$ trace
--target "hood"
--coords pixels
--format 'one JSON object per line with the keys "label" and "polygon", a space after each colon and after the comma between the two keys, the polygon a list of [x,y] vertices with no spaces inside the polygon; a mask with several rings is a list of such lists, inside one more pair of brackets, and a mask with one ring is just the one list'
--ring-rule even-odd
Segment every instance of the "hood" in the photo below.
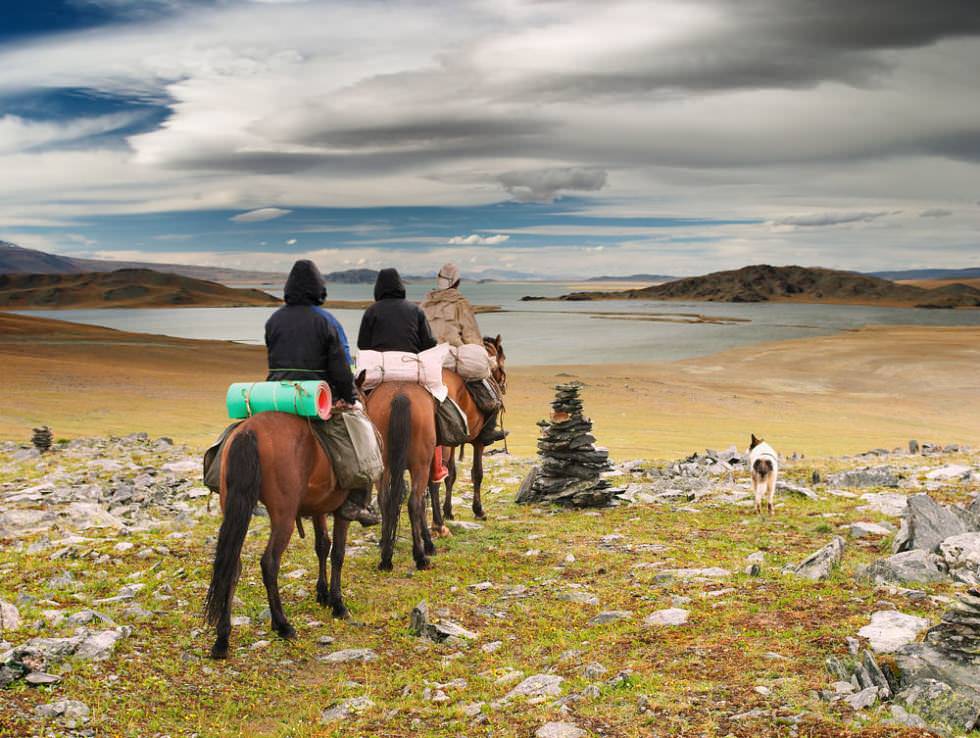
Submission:
{"label": "hood", "polygon": [[298,260],[293,266],[289,274],[285,285],[284,294],[286,305],[321,305],[326,297],[325,280],[314,263],[309,260]]}
{"label": "hood", "polygon": [[406,295],[406,291],[403,283],[397,270],[393,268],[387,268],[379,271],[374,289],[374,299],[377,301],[391,298],[404,299]]}

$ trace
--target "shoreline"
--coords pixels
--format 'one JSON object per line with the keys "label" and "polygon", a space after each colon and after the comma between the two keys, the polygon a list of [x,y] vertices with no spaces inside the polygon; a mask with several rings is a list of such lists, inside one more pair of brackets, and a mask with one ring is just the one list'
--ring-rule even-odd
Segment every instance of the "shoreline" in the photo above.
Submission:
{"label": "shoreline", "polygon": [[[782,452],[821,456],[857,453],[882,444],[903,445],[911,438],[980,445],[980,378],[974,370],[980,360],[980,327],[871,326],[832,335],[762,343],[689,359],[630,364],[511,366],[504,421],[512,454],[533,455],[538,434],[537,421],[546,417],[555,384],[572,380],[582,381],[586,413],[594,419],[597,438],[617,458],[675,459],[696,450],[746,444],[750,431],[769,438]],[[172,437],[203,449],[227,423],[223,400],[228,383],[266,376],[263,346],[136,333],[0,312],[0,359],[5,365],[4,401],[0,409],[0,438],[28,442],[31,427],[51,425],[56,438],[141,431]]]}

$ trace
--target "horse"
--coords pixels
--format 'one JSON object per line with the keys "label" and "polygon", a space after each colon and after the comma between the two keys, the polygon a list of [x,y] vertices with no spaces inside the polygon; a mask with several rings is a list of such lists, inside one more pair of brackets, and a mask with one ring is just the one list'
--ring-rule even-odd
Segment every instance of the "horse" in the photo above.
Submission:
{"label": "horse", "polygon": [[[364,398],[366,412],[382,436],[385,465],[383,476],[378,488],[378,499],[382,517],[380,570],[389,571],[393,569],[392,558],[401,504],[405,496],[404,474],[408,470],[411,481],[408,509],[412,532],[413,556],[417,570],[431,569],[430,556],[436,552],[426,521],[425,496],[436,445],[435,400],[425,388],[415,382],[382,382]],[[363,380],[363,372],[356,382],[359,390]]]}
{"label": "horse", "polygon": [[[262,412],[247,419],[232,431],[222,449],[219,497],[223,516],[214,557],[213,570],[205,606],[205,620],[216,629],[216,639],[210,653],[212,659],[226,659],[229,645],[232,601],[241,569],[241,553],[256,502],[261,501],[268,512],[271,528],[270,536],[261,560],[262,575],[267,594],[273,628],[285,639],[295,638],[295,631],[284,614],[277,581],[281,558],[290,540],[293,528],[303,516],[312,517],[318,561],[317,602],[324,607],[330,606],[335,617],[348,619],[349,613],[341,594],[341,571],[344,563],[349,522],[335,513],[347,499],[348,491],[339,488],[332,463],[309,427],[307,419],[280,412]],[[333,544],[327,530],[327,516],[333,514]],[[326,577],[326,560],[329,552],[331,566],[329,586]]]}
{"label": "horse", "polygon": [[[483,456],[484,446],[474,440],[480,433],[486,420],[485,416],[478,410],[461,377],[451,370],[444,370],[443,379],[454,399],[466,415],[471,433],[469,442],[473,447],[471,478],[473,485],[473,498],[472,509],[476,518],[482,520],[487,519],[482,505],[481,492],[483,476]],[[433,483],[429,487],[433,516],[432,532],[439,537],[450,534],[443,519],[453,520],[452,499],[452,490],[457,478],[456,461],[452,448],[443,448],[443,458],[447,460],[449,475],[445,480],[446,494],[441,510],[439,504],[439,483]],[[502,394],[506,394],[507,378],[505,366],[506,356],[503,349],[501,335],[494,337],[483,337],[483,344],[492,360],[491,378],[498,384]],[[460,461],[463,457],[463,445],[460,449]]]}

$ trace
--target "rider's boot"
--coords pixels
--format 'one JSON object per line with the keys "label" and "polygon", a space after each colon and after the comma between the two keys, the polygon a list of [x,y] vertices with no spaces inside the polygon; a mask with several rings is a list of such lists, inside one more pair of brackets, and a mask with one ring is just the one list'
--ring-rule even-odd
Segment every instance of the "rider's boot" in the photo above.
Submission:
{"label": "rider's boot", "polygon": [[371,488],[359,490],[354,490],[350,492],[347,499],[337,512],[342,517],[350,521],[355,521],[366,527],[377,525],[380,521],[380,517],[374,509],[371,500]]}
{"label": "rider's boot", "polygon": [[500,410],[499,409],[492,412],[488,417],[479,436],[476,440],[483,445],[487,446],[502,440],[507,437],[508,432],[503,430],[497,429],[497,422]]}
{"label": "rider's boot", "polygon": [[449,474],[447,467],[442,463],[442,447],[437,445],[434,452],[433,460],[431,470],[430,483],[438,483],[443,481]]}

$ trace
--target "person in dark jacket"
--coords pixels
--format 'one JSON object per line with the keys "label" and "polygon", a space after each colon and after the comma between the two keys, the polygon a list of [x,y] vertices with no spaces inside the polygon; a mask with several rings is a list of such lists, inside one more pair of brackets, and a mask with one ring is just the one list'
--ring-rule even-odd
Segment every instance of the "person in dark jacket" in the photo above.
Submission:
{"label": "person in dark jacket", "polygon": [[[335,401],[351,404],[355,401],[350,355],[346,336],[337,319],[322,307],[327,294],[324,279],[315,264],[308,260],[299,260],[293,266],[286,281],[284,293],[285,305],[274,312],[265,325],[265,341],[267,349],[269,372],[266,381],[311,380],[322,380],[328,383]],[[370,507],[370,490],[351,490],[346,502],[338,512],[344,518],[357,521],[366,526],[378,524],[379,519]]]}
{"label": "person in dark jacket", "polygon": [[[358,337],[358,348],[362,350],[407,352],[417,354],[437,346],[425,314],[417,305],[406,300],[406,290],[398,272],[393,268],[386,268],[379,271],[374,289],[374,303],[363,314]],[[431,482],[440,482],[448,476],[448,471],[442,462],[442,450],[437,445],[432,465]]]}
{"label": "person in dark jacket", "polygon": [[406,293],[404,285],[396,269],[387,267],[379,272],[374,289],[375,303],[366,310],[361,321],[357,345],[360,350],[395,351],[418,353],[434,347],[436,343],[425,315],[419,307],[405,299]]}

